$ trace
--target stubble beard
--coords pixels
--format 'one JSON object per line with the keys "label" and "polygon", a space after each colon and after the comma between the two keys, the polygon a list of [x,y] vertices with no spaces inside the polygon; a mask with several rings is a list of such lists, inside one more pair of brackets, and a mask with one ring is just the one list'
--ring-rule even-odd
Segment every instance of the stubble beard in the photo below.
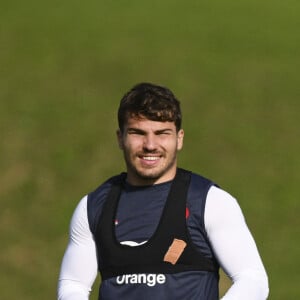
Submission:
{"label": "stubble beard", "polygon": [[[141,181],[145,181],[145,185],[146,184],[150,182],[154,182],[158,180],[162,177],[170,170],[175,166],[176,166],[177,160],[177,156],[175,151],[169,161],[167,161],[162,165],[157,168],[158,167],[148,167],[150,168],[144,167],[138,167],[133,163],[131,158],[126,155],[124,152],[124,156],[127,168],[127,172],[129,173],[129,172]],[[165,157],[164,154],[163,157]]]}

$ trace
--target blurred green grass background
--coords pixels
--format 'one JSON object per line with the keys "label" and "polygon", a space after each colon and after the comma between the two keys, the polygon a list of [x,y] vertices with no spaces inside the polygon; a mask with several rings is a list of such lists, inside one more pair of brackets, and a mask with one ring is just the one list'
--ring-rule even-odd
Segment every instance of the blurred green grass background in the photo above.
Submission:
{"label": "blurred green grass background", "polygon": [[[256,241],[268,273],[270,282],[270,300],[300,299],[299,280],[299,188],[300,176],[299,105],[300,2],[295,0],[279,1],[190,1],[88,1],[3,1],[0,6],[0,199],[1,203],[0,220],[1,247],[0,254],[0,298],[4,300],[23,299],[55,299],[57,278],[63,253],[67,242],[70,217],[80,198],[108,177],[123,170],[122,156],[116,144],[116,110],[121,96],[137,82],[148,81],[169,86],[181,101],[184,115],[183,126],[186,132],[185,145],[179,157],[180,165],[211,178],[237,197]],[[221,293],[225,291],[229,283],[222,274]],[[90,298],[97,299],[97,284]]]}

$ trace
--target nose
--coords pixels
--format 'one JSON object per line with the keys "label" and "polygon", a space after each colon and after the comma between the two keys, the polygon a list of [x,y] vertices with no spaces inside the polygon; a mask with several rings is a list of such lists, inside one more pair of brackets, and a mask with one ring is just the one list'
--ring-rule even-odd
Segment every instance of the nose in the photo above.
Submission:
{"label": "nose", "polygon": [[153,151],[157,149],[157,144],[156,140],[155,135],[147,134],[149,135],[145,135],[144,138],[143,145],[143,149],[146,151]]}

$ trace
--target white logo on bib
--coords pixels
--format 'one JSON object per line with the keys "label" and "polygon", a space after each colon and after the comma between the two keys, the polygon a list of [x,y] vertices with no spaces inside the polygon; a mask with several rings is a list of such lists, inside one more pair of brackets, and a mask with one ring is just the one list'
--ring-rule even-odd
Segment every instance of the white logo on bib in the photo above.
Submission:
{"label": "white logo on bib", "polygon": [[145,284],[150,287],[152,287],[156,285],[157,284],[163,284],[166,282],[166,278],[164,274],[127,274],[125,275],[119,276],[116,278],[116,282],[118,285],[129,284]]}

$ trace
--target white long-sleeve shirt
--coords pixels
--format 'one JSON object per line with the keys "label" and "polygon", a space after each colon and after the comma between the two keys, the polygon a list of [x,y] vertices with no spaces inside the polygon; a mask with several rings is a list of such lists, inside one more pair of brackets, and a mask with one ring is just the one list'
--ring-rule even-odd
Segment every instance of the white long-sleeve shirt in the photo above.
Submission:
{"label": "white long-sleeve shirt", "polygon": [[[246,224],[244,217],[236,200],[226,192],[219,188],[212,186],[207,195],[204,219],[206,231],[215,255],[221,267],[232,281],[232,285],[221,300],[265,300],[268,296],[268,278],[253,238]],[[98,269],[97,264],[97,258],[95,242],[89,226],[87,212],[87,196],[85,196],[78,205],[72,217],[70,228],[70,239],[62,262],[58,285],[58,300],[88,300],[92,286],[96,278]]]}

